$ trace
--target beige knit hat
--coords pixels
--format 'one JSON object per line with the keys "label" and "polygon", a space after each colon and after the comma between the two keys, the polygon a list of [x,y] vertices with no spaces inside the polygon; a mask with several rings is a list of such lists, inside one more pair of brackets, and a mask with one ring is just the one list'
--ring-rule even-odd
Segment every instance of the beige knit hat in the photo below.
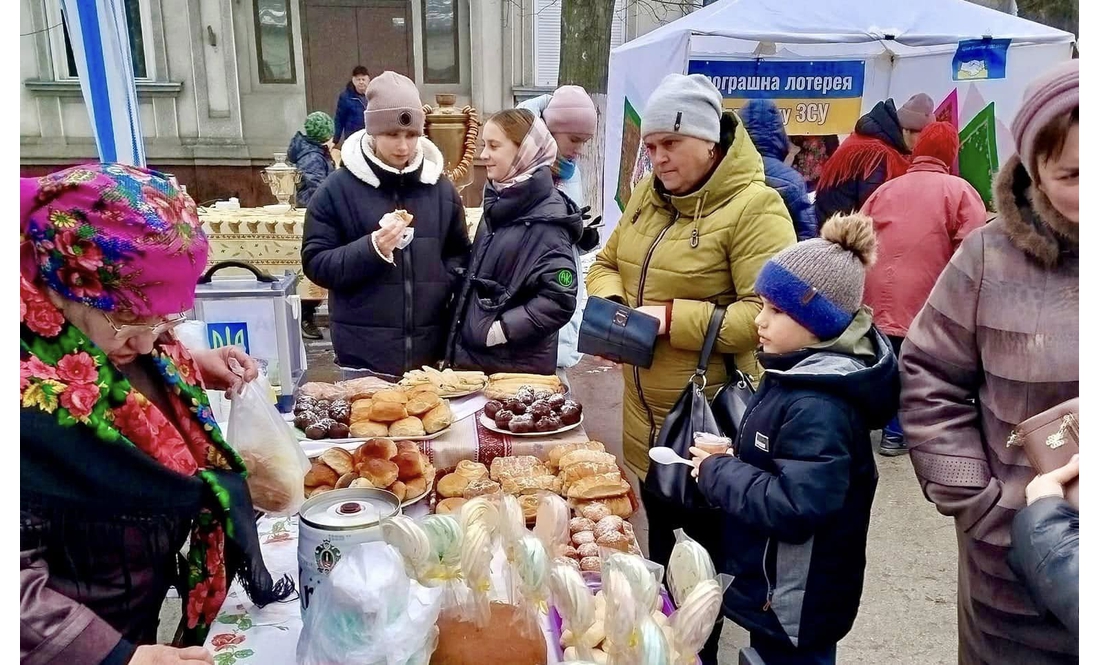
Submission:
{"label": "beige knit hat", "polygon": [[425,116],[417,87],[414,82],[407,77],[391,71],[386,71],[370,81],[366,91],[367,109],[364,114],[366,132],[372,136],[405,130],[412,130],[422,135],[424,132]]}

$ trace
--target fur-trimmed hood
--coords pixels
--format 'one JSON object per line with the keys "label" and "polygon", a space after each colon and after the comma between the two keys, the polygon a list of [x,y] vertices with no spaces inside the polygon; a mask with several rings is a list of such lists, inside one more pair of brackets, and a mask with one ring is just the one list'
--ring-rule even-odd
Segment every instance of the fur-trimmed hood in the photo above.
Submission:
{"label": "fur-trimmed hood", "polygon": [[395,169],[387,165],[375,155],[370,137],[365,130],[360,130],[349,137],[345,143],[342,154],[343,165],[360,180],[373,187],[380,188],[382,184],[374,169],[380,169],[396,175],[403,175],[420,170],[419,181],[425,184],[432,185],[438,182],[445,165],[445,160],[440,150],[426,137],[420,137],[416,151],[408,167],[402,170]]}
{"label": "fur-trimmed hood", "polygon": [[1078,224],[1071,222],[1055,209],[1046,196],[1033,182],[1016,154],[1002,166],[994,185],[994,198],[997,212],[1004,221],[1006,232],[1011,242],[1023,252],[1048,268],[1056,266],[1063,254],[1078,254]]}

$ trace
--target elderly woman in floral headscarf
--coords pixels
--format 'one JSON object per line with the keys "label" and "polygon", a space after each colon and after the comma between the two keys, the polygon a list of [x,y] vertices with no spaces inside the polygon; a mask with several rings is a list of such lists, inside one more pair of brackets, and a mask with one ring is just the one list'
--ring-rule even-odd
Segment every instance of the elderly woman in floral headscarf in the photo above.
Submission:
{"label": "elderly woman in floral headscarf", "polygon": [[[161,173],[115,164],[79,166],[21,184],[20,369],[21,663],[155,663],[214,662],[201,646],[181,649],[155,645],[159,612],[170,584],[185,598],[179,644],[200,645],[224,599],[233,576],[239,574],[251,598],[261,604],[284,599],[294,591],[289,579],[274,584],[262,561],[243,464],[224,439],[212,415],[204,388],[233,389],[239,380],[227,367],[230,357],[246,365],[245,381],[256,377],[255,363],[235,348],[190,353],[171,333],[193,304],[195,286],[209,251],[193,202]],[[190,546],[186,561],[178,553],[190,533]]]}

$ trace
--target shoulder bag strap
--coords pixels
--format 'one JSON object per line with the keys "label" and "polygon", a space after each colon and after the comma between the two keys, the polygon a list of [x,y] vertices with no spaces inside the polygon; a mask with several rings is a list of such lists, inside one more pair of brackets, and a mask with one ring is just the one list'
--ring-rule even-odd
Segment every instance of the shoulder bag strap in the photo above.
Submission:
{"label": "shoulder bag strap", "polygon": [[701,351],[700,358],[696,373],[697,376],[705,376],[709,364],[710,358],[724,319],[726,308],[722,306],[716,306],[711,318],[707,333]]}

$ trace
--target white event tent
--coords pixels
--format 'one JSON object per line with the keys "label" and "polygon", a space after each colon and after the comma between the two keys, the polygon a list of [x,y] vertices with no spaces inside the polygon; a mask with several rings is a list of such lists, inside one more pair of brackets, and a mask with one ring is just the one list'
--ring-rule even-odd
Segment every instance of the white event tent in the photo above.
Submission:
{"label": "white event tent", "polygon": [[[843,80],[830,74],[857,71],[857,88],[842,105],[847,128],[819,133],[848,134],[857,117],[885,98],[894,98],[898,107],[914,93],[925,92],[938,104],[950,106],[957,126],[962,129],[983,110],[990,121],[982,130],[994,146],[992,168],[1015,152],[1008,129],[1027,84],[1046,69],[1072,57],[1074,35],[962,0],[722,0],[612,50],[609,70],[604,177],[604,241],[616,225],[630,192],[648,165],[639,144],[638,121],[649,96],[667,74],[697,71],[712,75],[732,66],[732,71],[781,71],[785,66],[812,83],[791,97],[815,98],[812,87],[815,71],[824,71],[826,86]],[[957,53],[968,40],[1001,45],[1000,71],[975,81],[959,73]],[[737,97],[766,96],[779,103],[783,93],[744,93]],[[725,90],[727,108],[744,103]]]}

